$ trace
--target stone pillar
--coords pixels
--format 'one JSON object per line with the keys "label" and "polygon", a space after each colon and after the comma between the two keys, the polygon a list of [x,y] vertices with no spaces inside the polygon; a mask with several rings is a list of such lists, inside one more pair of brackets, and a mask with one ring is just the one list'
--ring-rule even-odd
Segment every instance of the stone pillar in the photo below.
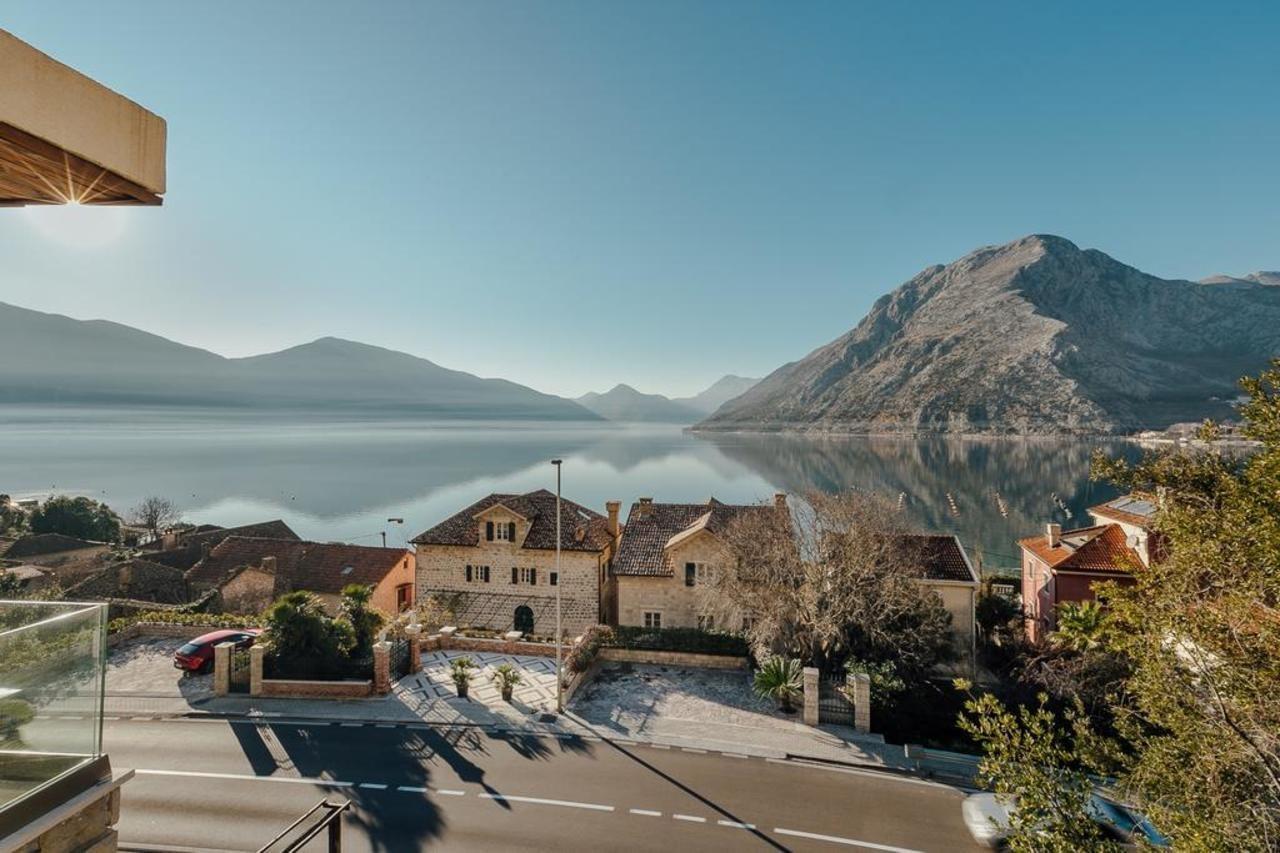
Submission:
{"label": "stone pillar", "polygon": [[803,672],[803,724],[816,727],[819,723],[819,670],[814,667],[804,667]]}
{"label": "stone pillar", "polygon": [[229,642],[218,643],[214,648],[214,656],[213,687],[215,695],[223,696],[229,694],[230,680],[231,658],[234,652],[234,644]]}
{"label": "stone pillar", "polygon": [[453,637],[457,630],[456,626],[444,626],[439,629],[440,645],[441,650],[449,649],[451,645]]}
{"label": "stone pillar", "polygon": [[416,673],[421,671],[421,628],[416,625],[409,625],[405,630],[409,645],[409,674]]}
{"label": "stone pillar", "polygon": [[250,648],[250,695],[254,696],[261,695],[262,691],[264,657],[265,653],[265,647],[256,644]]}
{"label": "stone pillar", "polygon": [[870,732],[871,717],[870,679],[867,673],[852,673],[846,676],[846,684],[849,691],[849,695],[854,706],[854,721],[855,729],[861,733]]}
{"label": "stone pillar", "polygon": [[373,649],[373,690],[376,695],[387,695],[391,689],[390,660],[390,642],[384,641],[374,644]]}

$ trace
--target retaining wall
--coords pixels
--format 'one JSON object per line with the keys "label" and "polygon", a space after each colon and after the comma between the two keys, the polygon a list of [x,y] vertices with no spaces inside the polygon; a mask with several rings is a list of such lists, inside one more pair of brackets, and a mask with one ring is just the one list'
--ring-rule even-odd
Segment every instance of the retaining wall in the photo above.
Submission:
{"label": "retaining wall", "polygon": [[598,659],[608,661],[700,668],[725,669],[746,669],[749,664],[748,658],[744,657],[685,652],[603,647],[599,650]]}
{"label": "retaining wall", "polygon": [[270,697],[309,698],[366,698],[373,694],[373,684],[372,680],[358,681],[324,681],[285,679],[264,679],[260,681],[261,691],[258,695]]}

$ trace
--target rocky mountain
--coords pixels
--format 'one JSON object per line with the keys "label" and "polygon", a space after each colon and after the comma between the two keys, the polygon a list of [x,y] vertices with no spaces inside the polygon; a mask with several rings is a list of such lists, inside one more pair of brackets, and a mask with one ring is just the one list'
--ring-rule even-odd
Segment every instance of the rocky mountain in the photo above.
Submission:
{"label": "rocky mountain", "polygon": [[674,402],[690,407],[708,415],[730,400],[740,396],[761,380],[757,378],[749,378],[732,375],[726,375],[693,397],[674,398]]}
{"label": "rocky mountain", "polygon": [[701,410],[658,394],[645,394],[625,384],[618,384],[608,392],[602,393],[590,392],[576,399],[577,403],[605,419],[626,422],[655,422],[685,424],[692,424],[708,414]]}
{"label": "rocky mountain", "polygon": [[1246,285],[1219,286],[1153,277],[1095,250],[1083,250],[1061,237],[1035,235],[1000,246],[982,248],[950,264],[930,267],[882,298],[854,329],[797,361],[783,366],[696,426],[708,430],[804,430],[877,433],[922,432],[1050,434],[1061,433],[1118,433],[1208,417],[1230,417],[1240,375],[1259,372],[1280,349],[1280,289],[1254,281]]}
{"label": "rocky mountain", "polygon": [[446,368],[408,354],[335,338],[324,338],[275,353],[243,358],[228,358],[119,324],[100,320],[83,321],[0,303],[0,403],[130,404],[244,407],[265,410],[332,410],[371,416],[400,412],[440,418],[598,420],[598,416],[571,401],[500,379],[488,379]]}
{"label": "rocky mountain", "polygon": [[1203,284],[1239,284],[1243,285],[1258,284],[1272,286],[1280,286],[1280,271],[1259,271],[1238,277],[1222,274],[1214,275],[1199,281]]}

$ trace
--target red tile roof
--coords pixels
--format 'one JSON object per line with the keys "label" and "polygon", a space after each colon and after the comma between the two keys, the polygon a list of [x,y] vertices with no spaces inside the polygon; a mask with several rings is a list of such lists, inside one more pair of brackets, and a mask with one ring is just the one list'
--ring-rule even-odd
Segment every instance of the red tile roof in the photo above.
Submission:
{"label": "red tile roof", "polygon": [[922,561],[922,576],[928,580],[956,581],[977,583],[979,579],[970,564],[957,537],[953,535],[918,534],[907,537],[919,548]]}
{"label": "red tile roof", "polygon": [[720,533],[744,511],[776,511],[774,505],[735,505],[725,504],[713,498],[703,504],[635,503],[631,507],[617,554],[612,563],[611,574],[627,576],[673,576],[674,569],[665,558],[665,547],[672,537],[694,526],[707,516],[705,526],[711,533]]}
{"label": "red tile roof", "polygon": [[[480,527],[475,515],[500,504],[530,522],[530,528],[520,547],[527,549],[555,550],[556,495],[545,488],[524,494],[492,493],[410,540],[415,544],[428,545],[475,546],[479,544]],[[561,498],[561,546],[564,551],[603,551],[612,541],[607,529],[607,518],[577,503]]]}
{"label": "red tile roof", "polygon": [[247,566],[261,566],[264,557],[274,557],[276,562],[277,591],[290,589],[337,595],[349,583],[376,585],[406,558],[411,558],[411,552],[404,549],[361,546],[342,543],[326,543],[232,536],[223,540],[185,575],[189,583],[205,588],[218,586]]}
{"label": "red tile roof", "polygon": [[1118,524],[1107,524],[1061,532],[1057,547],[1050,547],[1045,534],[1019,540],[1019,545],[1055,570],[1127,574],[1143,565],[1137,552],[1128,545],[1126,534]]}

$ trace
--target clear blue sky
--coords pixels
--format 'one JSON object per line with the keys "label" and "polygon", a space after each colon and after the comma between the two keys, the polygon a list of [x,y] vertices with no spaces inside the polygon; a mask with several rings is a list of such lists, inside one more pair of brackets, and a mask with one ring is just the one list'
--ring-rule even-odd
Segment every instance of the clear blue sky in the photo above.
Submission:
{"label": "clear blue sky", "polygon": [[556,2],[538,3],[58,2],[7,0],[0,26],[156,111],[169,121],[169,189],[163,209],[113,211],[113,240],[71,248],[48,236],[49,224],[17,210],[0,214],[0,300],[79,317],[107,317],[232,356],[271,350],[330,334],[404,350],[450,366],[571,395],[625,381],[650,392],[691,393],[727,372],[760,376],[854,326],[875,298],[929,265],[1032,232],[1056,233],[1162,276],[1192,278],[1280,266],[1280,3],[940,3]]}

